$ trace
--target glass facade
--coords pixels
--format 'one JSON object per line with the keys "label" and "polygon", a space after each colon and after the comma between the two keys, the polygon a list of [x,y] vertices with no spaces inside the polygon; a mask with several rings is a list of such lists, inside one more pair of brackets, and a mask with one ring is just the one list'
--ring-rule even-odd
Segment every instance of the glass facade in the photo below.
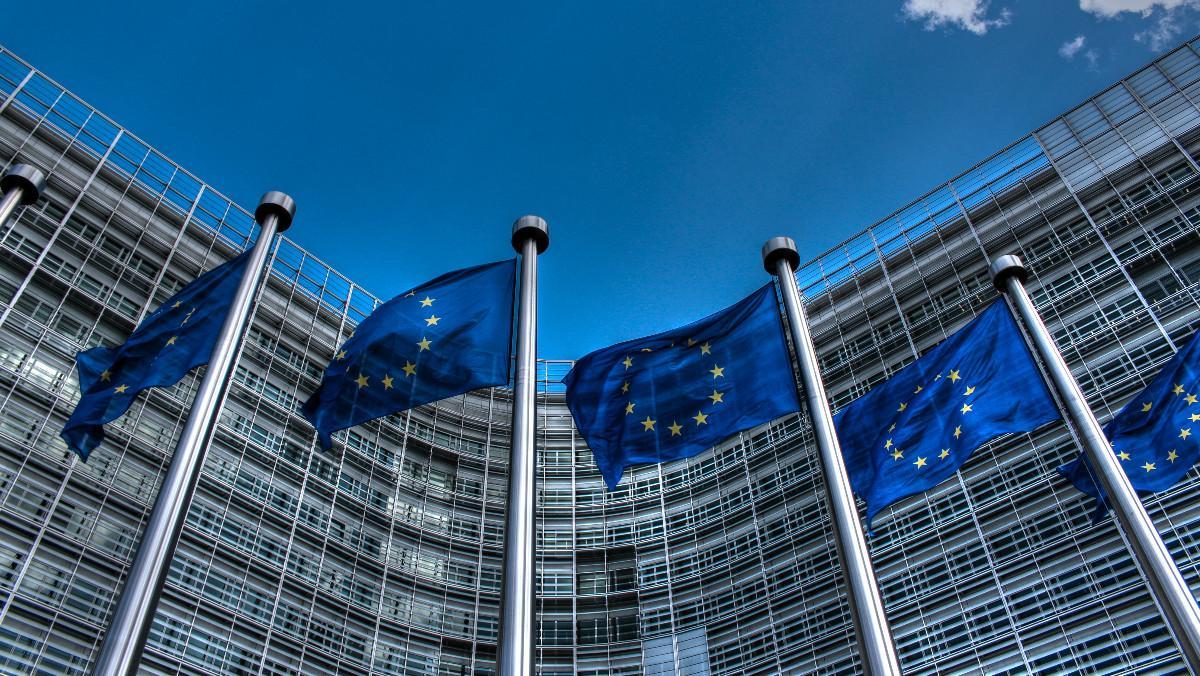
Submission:
{"label": "glass facade", "polygon": [[[152,630],[143,668],[150,673],[314,674],[333,673],[466,674],[494,670],[511,398],[504,388],[468,394],[355,428],[324,454],[297,410],[339,344],[379,300],[283,237],[277,247]],[[86,464],[67,451],[57,435],[79,393],[71,359],[78,349],[121,342],[145,314],[193,277],[245,247],[255,230],[250,214],[15,56],[0,48],[0,164],[33,163],[49,173],[48,193],[0,235],[0,672],[86,673],[92,663],[198,379],[143,395]],[[841,407],[960,327],[996,297],[985,270],[992,256],[1018,252],[1031,268],[1029,288],[1094,408],[1105,420],[1142,387],[1200,323],[1200,52],[1187,43],[816,259],[798,271],[831,400]],[[571,363],[544,359],[539,366],[538,659],[541,674],[849,673],[856,670],[855,646],[807,418],[793,415],[741,435],[690,460],[637,468],[610,494],[571,422],[558,381]],[[879,515],[871,547],[901,661],[907,673],[1164,672],[1183,665],[1111,520],[1092,525],[1090,503],[1056,476],[1055,468],[1076,453],[1068,431],[1058,423],[1032,435],[1008,436],[981,449],[956,477]],[[1195,474],[1146,502],[1192,589],[1200,587],[1200,487]]]}

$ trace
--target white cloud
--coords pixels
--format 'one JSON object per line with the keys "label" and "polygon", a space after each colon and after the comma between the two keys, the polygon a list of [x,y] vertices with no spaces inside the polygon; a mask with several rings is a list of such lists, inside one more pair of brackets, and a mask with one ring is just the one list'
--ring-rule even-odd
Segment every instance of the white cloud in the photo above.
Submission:
{"label": "white cloud", "polygon": [[1059,48],[1058,53],[1064,58],[1070,60],[1074,58],[1084,47],[1086,40],[1085,36],[1080,35],[1071,40],[1066,42]]}
{"label": "white cloud", "polygon": [[1155,9],[1168,11],[1183,7],[1195,7],[1200,4],[1199,0],[1080,0],[1079,5],[1081,10],[1091,13],[1103,18],[1112,18],[1122,13],[1128,12],[1140,14],[1145,17],[1150,15]]}
{"label": "white cloud", "polygon": [[1135,40],[1145,43],[1153,52],[1160,52],[1171,46],[1177,41],[1177,37],[1184,31],[1184,27],[1179,24],[1179,10],[1172,9],[1163,12],[1152,26],[1146,30],[1135,34]]}
{"label": "white cloud", "polygon": [[1152,51],[1159,52],[1174,44],[1186,28],[1181,23],[1183,14],[1192,10],[1200,9],[1200,0],[1080,0],[1080,9],[1101,18],[1112,19],[1125,13],[1136,14],[1145,19],[1155,18],[1153,24],[1146,29],[1135,34],[1135,40],[1146,44]]}
{"label": "white cloud", "polygon": [[996,17],[988,17],[989,0],[905,0],[902,10],[905,17],[911,20],[922,21],[926,30],[934,30],[938,28],[961,28],[977,35],[985,35],[989,29],[1003,27],[1009,23],[1011,13],[1006,9],[1001,9]]}
{"label": "white cloud", "polygon": [[1084,54],[1084,58],[1087,60],[1089,68],[1092,70],[1098,70],[1099,53],[1094,49],[1088,49]]}

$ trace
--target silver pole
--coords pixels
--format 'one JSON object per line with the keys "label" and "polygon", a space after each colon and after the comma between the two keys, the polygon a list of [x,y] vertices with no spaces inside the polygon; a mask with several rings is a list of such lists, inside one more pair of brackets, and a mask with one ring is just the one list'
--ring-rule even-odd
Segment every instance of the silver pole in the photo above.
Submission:
{"label": "silver pole", "polygon": [[794,272],[799,262],[799,255],[794,241],[787,237],[773,237],[765,243],[762,250],[764,268],[777,277],[781,290],[809,413],[812,421],[828,501],[833,514],[835,538],[840,561],[850,589],[849,599],[864,673],[873,676],[897,676],[901,673],[879,590],[833,422]]}
{"label": "silver pole", "polygon": [[509,466],[508,500],[505,525],[503,580],[498,653],[498,676],[526,676],[534,673],[535,641],[535,484],[536,455],[535,442],[536,404],[537,258],[549,246],[549,230],[546,221],[537,216],[526,215],[513,224],[512,245],[521,256],[520,277],[520,297],[518,311],[511,454]]}
{"label": "silver pole", "polygon": [[255,214],[261,230],[225,320],[153,509],[93,670],[95,676],[111,676],[135,673],[142,655],[156,607],[196,485],[225,391],[252,302],[274,235],[289,228],[295,212],[295,202],[283,192],[272,191],[263,195]]}
{"label": "silver pole", "polygon": [[27,205],[35,203],[44,191],[46,182],[45,175],[38,169],[28,164],[14,164],[0,179],[0,191],[3,191],[3,196],[0,200],[0,229],[4,228],[18,205]]}
{"label": "silver pole", "polygon": [[1119,462],[1077,383],[1025,289],[1026,269],[1017,255],[1006,255],[993,260],[991,274],[996,287],[1006,295],[1025,325],[1059,395],[1067,416],[1078,433],[1080,441],[1124,536],[1163,616],[1192,672],[1200,674],[1200,611],[1193,596]]}

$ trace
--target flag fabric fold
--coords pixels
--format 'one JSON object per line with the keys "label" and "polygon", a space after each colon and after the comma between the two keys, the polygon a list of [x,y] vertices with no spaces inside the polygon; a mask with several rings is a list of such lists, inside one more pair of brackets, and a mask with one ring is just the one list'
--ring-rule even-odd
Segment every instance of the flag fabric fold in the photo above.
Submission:
{"label": "flag fabric fold", "polygon": [[145,318],[124,343],[116,348],[98,347],[77,354],[76,359],[81,397],[61,433],[69,448],[86,460],[91,451],[101,444],[104,437],[103,425],[116,419],[126,412],[139,392],[148,388],[172,386],[194,368],[208,363],[250,257],[248,251],[202,274]]}
{"label": "flag fabric fold", "polygon": [[956,333],[836,414],[835,423],[852,488],[868,505],[868,525],[879,511],[898,500],[925,491],[946,479],[961,467],[978,447],[1000,434],[1029,431],[1061,417],[1028,348],[1007,306],[999,299]]}
{"label": "flag fabric fold", "polygon": [[591,448],[601,474],[611,490],[617,486],[626,467],[639,463],[663,462],[695,455],[736,433],[799,410],[800,406],[773,284],[768,284],[733,306],[684,327],[607,347],[580,358],[565,378],[567,404],[580,432]]}
{"label": "flag fabric fold", "polygon": [[420,405],[484,387],[507,384],[511,357],[516,258],[446,273],[381,305],[358,325],[325,370],[320,387],[300,410],[316,429],[323,449],[332,447],[331,433]]}
{"label": "flag fabric fold", "polygon": [[[1200,458],[1200,337],[1194,335],[1187,345],[1174,356],[1143,391],[1132,398],[1104,428],[1104,432],[1134,489],[1144,492],[1155,492],[1165,490],[1180,481]],[[1108,511],[1089,462],[1083,454],[1058,469],[1078,490],[1099,500],[1097,518]]]}

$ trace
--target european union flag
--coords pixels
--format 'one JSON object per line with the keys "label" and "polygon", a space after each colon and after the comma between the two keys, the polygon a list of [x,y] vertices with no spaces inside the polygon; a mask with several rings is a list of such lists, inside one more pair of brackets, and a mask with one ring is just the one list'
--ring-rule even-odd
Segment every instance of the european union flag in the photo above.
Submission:
{"label": "european union flag", "polygon": [[124,344],[116,348],[99,347],[76,354],[79,384],[82,395],[61,434],[68,446],[85,460],[104,438],[103,425],[125,414],[139,392],[147,388],[172,386],[192,369],[208,363],[219,333],[249,260],[249,251],[204,273],[165,302],[139,325]]}
{"label": "european union flag", "polygon": [[512,259],[447,273],[381,305],[357,327],[326,369],[319,390],[303,405],[302,412],[316,429],[323,449],[330,449],[332,432],[401,411],[475,389],[508,383],[511,348],[516,262]]}
{"label": "european union flag", "polygon": [[[1164,490],[1178,482],[1200,458],[1200,342],[1200,338],[1193,336],[1188,345],[1170,360],[1145,390],[1131,400],[1106,426],[1104,431],[1133,487],[1138,491],[1152,492]],[[1091,467],[1082,456],[1058,469],[1081,491],[1100,500],[1101,492],[1093,477]],[[1108,509],[1101,500],[1097,516],[1102,516]]]}
{"label": "european union flag", "polygon": [[952,475],[980,445],[1004,433],[1028,431],[1061,417],[1008,308],[998,300],[959,331],[843,409],[834,419],[853,491],[867,502],[869,524],[877,512],[900,499],[927,490]]}
{"label": "european union flag", "polygon": [[567,404],[610,489],[615,488],[625,468],[636,463],[663,462],[695,455],[736,433],[800,409],[773,285],[768,284],[737,304],[688,326],[605,348],[582,357],[564,379]]}

